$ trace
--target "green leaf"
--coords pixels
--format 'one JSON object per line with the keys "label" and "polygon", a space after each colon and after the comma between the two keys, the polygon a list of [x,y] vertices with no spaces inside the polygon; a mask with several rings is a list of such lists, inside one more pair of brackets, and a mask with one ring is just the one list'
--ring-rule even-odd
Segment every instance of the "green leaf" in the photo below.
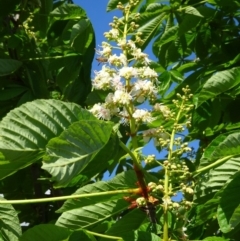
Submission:
{"label": "green leaf", "polygon": [[85,53],[87,48],[89,48],[90,45],[94,38],[94,34],[93,29],[91,23],[88,19],[81,19],[78,23],[73,26],[71,34],[70,43],[73,48],[79,53],[83,54]]}
{"label": "green leaf", "polygon": [[83,230],[76,230],[78,231],[74,231],[71,235],[69,239],[69,241],[81,241],[79,240],[88,241],[96,241],[95,237],[91,234],[90,234],[87,232]]}
{"label": "green leaf", "polygon": [[54,19],[59,19],[63,20],[68,19],[77,19],[86,18],[86,14],[84,10],[80,7],[78,5],[72,4],[64,4],[54,9],[50,14],[50,16],[56,18]]}
{"label": "green leaf", "polygon": [[236,132],[238,133],[232,133],[228,135],[225,139],[225,140],[220,143],[219,144],[212,153],[210,158],[212,159],[210,160],[215,160],[228,156],[233,155],[238,156],[236,155],[240,155],[240,132]]}
{"label": "green leaf", "polygon": [[19,239],[19,241],[51,241],[70,241],[70,239],[69,238],[72,233],[73,232],[68,229],[63,227],[56,226],[52,224],[42,224],[35,226],[32,228],[27,230]]}
{"label": "green leaf", "polygon": [[240,188],[240,175],[239,172],[224,189],[220,203],[218,207],[217,215],[220,228],[223,233],[227,233],[231,231],[237,226],[239,225],[240,221],[240,201],[238,197],[238,195]]}
{"label": "green leaf", "polygon": [[97,120],[85,120],[74,123],[59,136],[50,140],[47,146],[46,155],[44,158],[44,160],[42,168],[47,171],[52,175],[52,180],[57,182],[54,186],[59,187],[67,186],[71,179],[80,174],[82,170],[84,170],[97,154],[107,143],[111,135],[112,131],[113,123],[108,123],[103,121]]}
{"label": "green leaf", "polygon": [[[148,13],[149,15],[149,17],[147,16],[143,16],[147,18],[152,17],[144,24],[141,24],[137,31],[142,33],[141,38],[141,48],[142,50],[145,49],[150,42],[154,36],[159,27],[162,23],[162,22],[166,15],[166,13],[161,13],[157,11],[155,14],[156,16],[153,17],[152,14]],[[141,16],[140,17],[141,19]]]}
{"label": "green leaf", "polygon": [[236,67],[229,70],[221,71],[215,74],[210,78],[209,78],[203,86],[197,97],[197,104],[198,106],[202,104],[205,101],[209,99],[213,98],[226,91],[232,88],[240,83],[240,67]]}
{"label": "green leaf", "polygon": [[204,241],[229,241],[229,239],[227,239],[220,237],[212,236],[214,237],[208,237],[203,240]]}
{"label": "green leaf", "polygon": [[[18,241],[18,239],[21,235],[22,231],[21,232],[21,228],[17,214],[17,213],[13,207],[9,204],[0,204],[0,227],[0,238],[1,240],[6,241]],[[5,200],[4,198],[0,197],[0,200]]]}
{"label": "green leaf", "polygon": [[17,60],[11,59],[0,59],[0,76],[4,76],[9,75],[13,73],[17,70],[19,69],[22,64],[23,63]]}
{"label": "green leaf", "polygon": [[145,240],[150,241],[161,241],[162,239],[157,235],[153,233],[141,231],[133,231],[128,233],[127,233],[124,235],[122,237],[124,241],[147,241]]}
{"label": "green leaf", "polygon": [[[109,195],[96,195],[91,197],[76,199],[67,200],[62,207],[58,212],[63,212],[56,224],[62,226],[71,228],[76,229],[80,227],[83,228],[87,228],[92,227],[109,218],[115,216],[124,210],[130,205],[129,202],[125,201],[123,197],[132,195],[129,193],[120,193],[122,192]],[[135,172],[132,170],[117,175],[111,180],[106,182],[102,181],[92,184],[87,185],[77,190],[73,195],[77,194],[92,193],[99,193],[104,192],[137,188],[136,184],[137,180]],[[150,175],[146,173],[145,176],[147,183],[151,181],[157,182],[157,179]]]}
{"label": "green leaf", "polygon": [[67,98],[65,91],[68,86],[72,84],[71,83],[75,81],[78,76],[81,69],[82,56],[78,56],[68,60],[68,61],[65,65],[59,72],[56,79],[59,87],[62,91],[64,95]]}
{"label": "green leaf", "polygon": [[[82,194],[93,193],[97,193],[118,190],[123,190],[131,188],[137,188],[136,184],[137,180],[135,172],[133,170],[129,170],[129,171],[124,172],[115,176],[112,180],[106,181],[100,181],[96,183],[90,184],[87,185],[77,190],[73,195]],[[71,199],[66,201],[64,204],[57,212],[65,212],[74,209],[80,208],[88,205],[92,205],[97,203],[100,202],[104,202],[113,200],[117,200],[129,195],[125,193],[117,193],[113,195],[108,195],[96,196],[74,200]],[[151,177],[147,176],[147,180],[151,179],[149,178]]]}
{"label": "green leaf", "polygon": [[0,90],[0,101],[8,100],[16,97],[22,94],[28,90],[29,89],[25,87],[20,85],[8,85],[7,87]]}
{"label": "green leaf", "polygon": [[66,227],[73,229],[85,228],[87,229],[91,228],[112,217],[116,217],[117,213],[118,214],[127,208],[129,204],[125,201],[125,200],[121,199],[120,200],[108,201],[109,202],[98,203],[81,208],[68,211],[63,213],[58,220],[57,219],[56,225]]}
{"label": "green leaf", "polygon": [[[133,230],[137,230],[141,225],[146,218],[146,213],[145,213],[141,210],[137,208],[133,210],[128,212],[127,214],[122,216],[117,222],[112,225],[110,229],[106,232],[107,235],[125,237],[127,237],[130,231],[131,232]],[[105,240],[107,239],[103,239],[101,241]]]}
{"label": "green leaf", "polygon": [[168,71],[164,71],[159,77],[160,84],[158,88],[159,89],[159,93],[162,95],[164,95],[169,88],[171,83],[171,73]]}
{"label": "green leaf", "polygon": [[[189,6],[189,12],[194,12],[195,14],[185,14],[182,21],[179,23],[178,36],[180,36],[187,33],[188,31],[193,29],[193,28],[197,27],[198,24],[201,20],[203,16],[195,9],[196,10],[192,10],[195,8]],[[197,11],[198,13],[198,15],[196,15]]]}
{"label": "green leaf", "polygon": [[[0,179],[15,172],[19,169],[27,166],[36,161],[44,155],[46,145],[50,139],[61,134],[61,132],[74,122],[78,120],[94,120],[96,119],[91,113],[72,103],[68,103],[56,100],[38,100],[31,102],[29,102],[9,112],[7,116],[0,122],[0,130],[1,134],[0,151],[3,155],[0,155],[0,161],[6,161],[8,166],[1,165],[3,169],[0,169]],[[11,162],[17,162],[18,164],[14,163],[11,167]]]}
{"label": "green leaf", "polygon": [[215,149],[218,148],[219,144],[223,142],[232,132],[226,132],[228,133],[221,134],[216,137],[207,147],[204,152],[202,157],[200,161],[200,164],[199,169],[200,169],[205,166],[209,165],[215,161],[215,159],[211,159],[212,154]]}
{"label": "green leaf", "polygon": [[179,26],[176,25],[176,26],[171,27],[166,31],[164,33],[161,37],[159,41],[156,43],[159,45],[163,45],[172,41],[176,39],[177,34]]}
{"label": "green leaf", "polygon": [[225,186],[228,181],[230,180],[233,175],[237,173],[240,169],[240,157],[235,157],[237,158],[231,158],[221,165],[220,165],[215,168],[210,169],[208,173],[201,175],[195,188],[195,192],[194,201],[197,203],[201,203],[212,197],[215,193]]}
{"label": "green leaf", "polygon": [[218,196],[216,195],[217,196],[209,200],[205,203],[201,205],[197,205],[196,210],[196,215],[194,223],[197,226],[202,224],[209,220],[211,220],[216,217],[217,213],[217,208],[220,201]]}
{"label": "green leaf", "polygon": [[197,16],[202,18],[203,17],[204,17],[197,9],[191,6],[186,6],[188,7],[184,8],[185,10],[185,14],[188,14]]}

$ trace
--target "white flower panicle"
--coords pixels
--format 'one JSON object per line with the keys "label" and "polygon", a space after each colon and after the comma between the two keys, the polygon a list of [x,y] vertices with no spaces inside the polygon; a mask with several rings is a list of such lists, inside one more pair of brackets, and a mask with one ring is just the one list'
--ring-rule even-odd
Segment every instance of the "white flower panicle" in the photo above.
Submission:
{"label": "white flower panicle", "polygon": [[[126,38],[119,26],[122,24],[117,17],[114,17],[113,22],[109,25],[113,28],[108,32],[104,34],[107,39],[111,41],[115,41],[117,45],[116,48],[107,42],[102,42],[102,44],[96,52],[100,56],[97,60],[104,63],[101,70],[94,72],[95,76],[93,79],[92,84],[94,89],[109,91],[105,99],[105,103],[99,103],[94,105],[90,111],[96,116],[101,119],[110,120],[113,116],[117,116],[122,124],[129,124],[129,119],[134,118],[137,123],[149,123],[156,119],[152,117],[152,112],[147,110],[134,107],[148,100],[152,100],[156,99],[158,92],[156,86],[158,75],[154,70],[149,67],[150,61],[147,54],[143,53],[141,49],[135,45],[140,43],[139,42],[131,40]],[[131,31],[138,26],[133,23],[130,27]],[[141,67],[136,67],[132,64],[135,60]],[[100,61],[101,58],[105,61]],[[133,106],[130,109],[129,106]]]}

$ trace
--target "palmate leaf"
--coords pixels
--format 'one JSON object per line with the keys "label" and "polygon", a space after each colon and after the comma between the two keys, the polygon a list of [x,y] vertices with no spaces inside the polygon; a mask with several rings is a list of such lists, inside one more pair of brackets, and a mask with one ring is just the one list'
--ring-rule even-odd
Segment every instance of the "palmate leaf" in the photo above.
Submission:
{"label": "palmate leaf", "polygon": [[17,60],[11,59],[0,59],[0,76],[10,75],[11,74],[15,72],[22,64],[23,63]]}
{"label": "palmate leaf", "polygon": [[[141,38],[142,42],[141,43],[141,49],[144,50],[152,39],[162,23],[162,22],[166,15],[166,13],[161,11],[156,11],[154,17],[151,16],[152,14],[150,13],[148,14],[152,17],[144,24],[141,24],[140,22],[140,26],[137,31],[142,33]],[[141,21],[141,17],[140,15],[140,19]],[[145,16],[146,18],[146,15]]]}
{"label": "palmate leaf", "polygon": [[54,187],[62,187],[67,186],[67,184],[83,170],[88,167],[87,166],[108,142],[112,132],[113,123],[96,120],[84,120],[72,124],[69,128],[62,132],[62,134],[58,137],[51,139],[48,144],[47,147],[42,168],[47,171],[53,176],[52,180],[57,182]]}
{"label": "palmate leaf", "polygon": [[202,224],[209,220],[214,219],[212,218],[216,217],[217,209],[219,203],[220,197],[217,195],[215,195],[214,198],[213,198],[209,200],[205,203],[201,205],[197,205],[196,210],[196,214],[194,222],[194,225],[197,226]]}
{"label": "palmate leaf", "polygon": [[195,194],[194,201],[197,203],[203,203],[207,200],[211,198],[218,191],[225,186],[227,182],[229,182],[232,176],[237,173],[240,169],[240,157],[234,157],[236,158],[231,158],[229,159],[224,163],[213,169],[212,169],[207,173],[202,175],[199,179],[195,189]]}
{"label": "palmate leaf", "polygon": [[50,14],[50,17],[54,17],[55,19],[59,19],[63,20],[68,19],[75,19],[86,18],[86,13],[82,8],[77,5],[73,4],[64,4],[59,7],[55,8]]}
{"label": "palmate leaf", "polygon": [[225,238],[213,236],[212,237],[208,237],[202,240],[205,241],[229,241],[228,237],[227,239]]}
{"label": "palmate leaf", "polygon": [[159,236],[153,233],[141,231],[130,231],[132,232],[125,233],[122,237],[124,241],[147,241],[145,240],[150,241],[159,241],[163,240],[159,238]]}
{"label": "palmate leaf", "polygon": [[[88,228],[92,227],[109,218],[121,212],[126,209],[130,204],[122,198],[125,196],[129,196],[132,194],[124,193],[119,193],[113,194],[109,195],[96,195],[91,197],[67,200],[62,207],[58,212],[63,212],[56,224],[61,226],[73,228]],[[73,195],[77,194],[92,193],[98,193],[110,191],[123,190],[128,189],[137,188],[136,184],[137,180],[135,172],[131,169],[130,171],[124,172],[116,176],[111,180],[107,182],[103,181],[92,184],[87,185],[77,190]],[[157,182],[156,178],[146,173],[145,175],[147,183],[151,181]]]}
{"label": "palmate leaf", "polygon": [[56,225],[64,227],[67,227],[71,229],[77,229],[81,228],[86,229],[90,229],[104,221],[112,217],[117,217],[115,216],[128,208],[129,204],[125,200],[121,199],[120,200],[108,201],[109,202],[97,203],[95,204],[90,206],[86,206],[81,208],[68,211],[63,213],[58,220],[57,219]]}
{"label": "palmate leaf", "polygon": [[[130,211],[125,215],[120,218],[116,223],[111,226],[111,227],[105,234],[113,236],[127,237],[130,231],[131,233],[133,229],[134,230],[137,230],[141,225],[146,218],[147,216],[142,210],[138,209],[133,209],[135,210]],[[108,240],[103,238],[101,241],[106,241]]]}
{"label": "palmate leaf", "polygon": [[231,231],[235,228],[240,224],[240,199],[238,198],[239,194],[240,186],[240,174],[238,173],[233,179],[224,189],[217,212],[218,221],[220,228],[223,233],[227,233]]}
{"label": "palmate leaf", "polygon": [[77,241],[81,240],[88,241],[93,241],[97,240],[90,234],[88,234],[83,230],[79,230],[74,232],[66,228],[57,226],[52,224],[41,224],[27,230],[19,239],[19,241],[51,241]]}
{"label": "palmate leaf", "polygon": [[79,120],[96,120],[96,118],[89,112],[83,109],[79,106],[73,103],[68,103],[56,100],[38,100],[31,102],[29,102],[9,112],[0,123],[1,140],[0,145],[0,151],[2,154],[0,157],[1,166],[0,173],[0,179],[1,179],[36,161],[44,155],[46,145],[50,139],[61,134],[63,130],[67,128],[71,124]]}
{"label": "palmate leaf", "polygon": [[196,103],[198,106],[202,104],[205,101],[209,99],[214,98],[220,94],[234,87],[240,83],[240,67],[236,67],[228,70],[218,72],[206,81],[206,82],[203,86],[196,99]]}
{"label": "palmate leaf", "polygon": [[232,133],[229,135],[220,143],[219,144],[211,154],[210,158],[212,159],[210,160],[216,160],[227,156],[234,155],[240,155],[240,132],[236,132],[238,133]]}
{"label": "palmate leaf", "polygon": [[[7,241],[18,241],[18,239],[21,235],[22,232],[17,214],[17,213],[13,207],[9,204],[0,204],[0,240]],[[4,198],[0,197],[1,200],[5,200]]]}
{"label": "palmate leaf", "polygon": [[232,132],[229,132],[221,134],[214,139],[208,146],[205,150],[202,157],[200,162],[199,169],[200,169],[205,166],[209,165],[215,161],[217,159],[212,159],[212,153],[217,149],[221,142],[222,144],[223,142]]}
{"label": "palmate leaf", "polygon": [[69,240],[69,236],[70,236],[72,232],[69,229],[61,227],[56,226],[52,224],[40,224],[42,225],[38,225],[28,230],[20,237],[19,241],[49,241],[51,238],[51,241],[56,241]]}
{"label": "palmate leaf", "polygon": [[[235,173],[237,173],[240,169],[239,157],[240,153],[240,133],[225,133],[215,138],[205,151],[203,157],[200,162],[200,169],[206,166],[210,165],[214,165],[215,161],[219,164],[217,165],[207,173],[202,175],[196,187],[195,198],[196,202],[202,202],[202,198],[204,200],[209,197],[211,197],[225,185]],[[224,158],[227,158],[228,156],[232,158],[224,160]],[[217,162],[222,159],[223,159],[223,162]]]}
{"label": "palmate leaf", "polygon": [[72,29],[70,41],[71,46],[73,46],[76,51],[80,53],[85,54],[86,51],[89,47],[94,37],[94,32],[91,23],[88,19],[82,19],[72,27]]}

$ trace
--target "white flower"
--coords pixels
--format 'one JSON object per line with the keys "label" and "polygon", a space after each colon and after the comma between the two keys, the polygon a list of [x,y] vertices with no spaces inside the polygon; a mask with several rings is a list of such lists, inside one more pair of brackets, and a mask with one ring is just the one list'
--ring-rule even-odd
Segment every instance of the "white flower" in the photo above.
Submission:
{"label": "white flower", "polygon": [[157,77],[158,77],[157,73],[149,67],[147,66],[148,67],[143,67],[138,69],[138,76],[143,79],[151,79],[149,80],[157,81]]}
{"label": "white flower", "polygon": [[132,96],[130,94],[123,90],[116,90],[114,94],[113,99],[114,103],[119,104],[120,104],[124,105],[129,104],[132,99]]}
{"label": "white flower", "polygon": [[153,108],[154,108],[155,111],[158,111],[162,113],[164,117],[169,117],[171,113],[170,109],[166,106],[160,103],[156,103]]}
{"label": "white flower", "polygon": [[123,125],[127,125],[129,122],[129,114],[125,108],[123,108],[123,109],[119,114],[121,118],[121,122]]}
{"label": "white flower", "polygon": [[131,95],[134,96],[138,97],[137,98],[136,100],[140,103],[144,101],[145,99],[145,97],[154,96],[158,95],[157,94],[157,90],[154,86],[152,82],[148,80],[137,80],[139,81],[135,82],[133,87],[131,91]]}
{"label": "white flower", "polygon": [[135,44],[132,40],[128,40],[128,43],[127,43],[129,47],[133,50],[136,49],[136,45]]}
{"label": "white flower", "polygon": [[129,79],[133,77],[136,77],[137,73],[137,70],[135,68],[131,67],[122,67],[119,71],[119,75],[125,78],[125,79]]}
{"label": "white flower", "polygon": [[111,55],[108,59],[109,64],[119,67],[118,66],[124,65],[125,67],[127,64],[127,59],[125,55],[124,54],[120,54],[120,56],[118,56],[115,54],[113,55]]}
{"label": "white flower", "polygon": [[148,55],[142,52],[140,48],[136,49],[134,49],[132,53],[132,54],[136,60],[142,61],[147,65],[151,62],[148,57]]}
{"label": "white flower", "polygon": [[172,204],[171,198],[167,196],[165,196],[162,198],[163,204],[163,205],[168,206],[166,205]]}
{"label": "white flower", "polygon": [[111,114],[110,110],[105,107],[104,104],[98,103],[99,104],[95,104],[89,111],[98,118],[100,119],[109,120],[111,119]]}
{"label": "white flower", "polygon": [[99,56],[107,57],[107,58],[111,55],[112,51],[112,47],[109,43],[105,42],[102,42],[102,50],[96,50],[97,54],[101,55]]}
{"label": "white flower", "polygon": [[119,30],[114,28],[109,31],[109,32],[113,38],[117,38],[119,35]]}
{"label": "white flower", "polygon": [[112,70],[108,68],[104,65],[100,71],[99,72],[95,71],[95,75],[96,75],[94,79],[93,78],[93,83],[92,83],[94,88],[97,89],[101,89],[105,90],[110,88],[110,86],[112,79],[112,74],[111,72]]}
{"label": "white flower", "polygon": [[125,48],[126,44],[126,39],[122,38],[124,39],[119,39],[118,37],[117,41],[117,45],[123,49]]}
{"label": "white flower", "polygon": [[123,90],[124,88],[122,81],[121,83],[121,78],[120,76],[115,74],[113,77],[111,84],[112,89],[115,90]]}
{"label": "white flower", "polygon": [[149,123],[153,121],[154,119],[151,115],[151,113],[149,111],[141,109],[136,109],[132,116],[134,117],[137,122],[142,122]]}
{"label": "white flower", "polygon": [[143,139],[145,143],[149,142],[149,141],[152,137],[154,141],[154,145],[157,146],[161,145],[160,144],[158,140],[160,138],[165,139],[163,140],[167,140],[169,139],[169,135],[167,133],[163,132],[159,132],[158,128],[151,128],[153,129],[149,129],[142,132],[143,134]]}

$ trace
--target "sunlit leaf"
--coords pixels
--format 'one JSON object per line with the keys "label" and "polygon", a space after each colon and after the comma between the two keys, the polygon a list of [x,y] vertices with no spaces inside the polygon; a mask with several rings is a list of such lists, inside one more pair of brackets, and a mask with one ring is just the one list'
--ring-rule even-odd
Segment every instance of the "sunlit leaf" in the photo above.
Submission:
{"label": "sunlit leaf", "polygon": [[200,177],[195,189],[195,196],[194,198],[195,202],[201,203],[204,202],[210,198],[212,198],[214,194],[218,191],[230,180],[233,175],[237,173],[240,169],[240,158],[238,157],[234,157],[236,158],[231,158],[227,160],[222,164],[215,168],[209,169],[211,170],[204,174]]}
{"label": "sunlit leaf", "polygon": [[[35,100],[37,101],[29,102],[13,110],[0,122],[1,140],[0,145],[1,161],[6,161],[7,165],[1,165],[0,174],[0,178],[4,178],[5,176],[15,172],[19,169],[23,168],[36,161],[44,155],[46,145],[50,139],[61,134],[61,132],[77,120],[95,120],[91,113],[83,109],[79,106],[73,103],[68,103],[55,100]],[[10,162],[14,162],[12,166],[11,166]]]}
{"label": "sunlit leaf", "polygon": [[42,225],[38,225],[28,230],[20,237],[19,241],[49,241],[50,237],[51,239],[51,241],[70,241],[70,239],[69,238],[72,232],[68,229],[63,227],[56,226],[52,224],[40,224]]}
{"label": "sunlit leaf", "polygon": [[236,197],[236,193],[239,191],[240,187],[240,176],[238,173],[233,179],[224,189],[220,203],[218,207],[217,215],[220,228],[223,233],[227,233],[231,231],[237,226],[239,225],[240,221],[240,200]]}
{"label": "sunlit leaf", "polygon": [[[4,241],[18,241],[18,239],[21,235],[22,232],[16,210],[9,204],[0,204],[0,239]],[[0,196],[0,200],[6,200],[1,197]]]}
{"label": "sunlit leaf", "polygon": [[60,187],[65,186],[77,175],[81,173],[93,159],[102,148],[107,144],[109,139],[112,132],[113,123],[108,123],[103,121],[95,120],[85,120],[83,121],[75,122],[68,128],[58,137],[51,139],[47,146],[46,153],[43,164],[42,168],[47,171],[52,175],[52,180],[57,182],[54,186]]}
{"label": "sunlit leaf", "polygon": [[[121,193],[121,190],[137,188],[136,181],[137,181],[135,172],[131,170],[120,174],[115,177],[111,180],[106,182],[101,181],[93,184],[87,185],[80,189],[73,194],[95,193],[99,193],[100,195],[96,195],[91,197],[75,199],[68,200],[59,211],[63,213],[57,221],[57,225],[76,229],[78,227],[87,228],[92,227],[109,218],[116,215],[120,215],[121,212],[129,207],[130,203],[125,201],[123,197],[131,196],[131,191],[129,190],[129,193]],[[146,174],[146,183],[156,180],[152,175]],[[107,191],[114,191],[115,189],[118,193],[111,193],[111,195],[107,195]],[[101,194],[101,193],[105,192],[102,196]],[[134,198],[134,194],[132,197]]]}
{"label": "sunlit leaf", "polygon": [[65,19],[77,19],[86,18],[86,14],[84,10],[80,7],[78,5],[72,4],[64,4],[54,9],[50,14],[50,16],[55,18],[58,19],[64,20]]}
{"label": "sunlit leaf", "polygon": [[200,92],[197,97],[197,102],[198,106],[202,104],[205,101],[211,98],[213,98],[226,91],[232,88],[238,84],[240,83],[240,68],[236,67],[229,70],[221,71],[215,74],[210,78],[207,81],[203,86]]}

